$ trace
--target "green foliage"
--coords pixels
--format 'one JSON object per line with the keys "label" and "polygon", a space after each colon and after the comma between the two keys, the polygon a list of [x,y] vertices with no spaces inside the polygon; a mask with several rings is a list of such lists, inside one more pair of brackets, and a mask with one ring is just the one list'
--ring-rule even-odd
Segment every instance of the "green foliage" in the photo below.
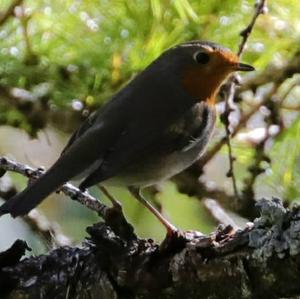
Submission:
{"label": "green foliage", "polygon": [[[44,82],[52,82],[51,99],[56,105],[67,106],[73,98],[85,101],[90,96],[89,104],[104,102],[124,82],[147,65],[165,49],[179,42],[191,39],[207,39],[217,41],[235,50],[239,39],[239,33],[250,20],[253,10],[253,1],[196,1],[181,0],[171,1],[161,1],[157,0],[147,1],[136,0],[132,1],[57,1],[28,0],[25,4],[25,18],[28,18],[28,36],[30,47],[26,46],[22,22],[22,18],[12,18],[1,28],[0,43],[0,84],[15,86],[32,90],[35,86]],[[246,55],[248,60],[255,63],[258,68],[263,67],[273,59],[274,54],[287,58],[292,53],[299,35],[298,17],[300,12],[296,1],[280,0],[270,4],[270,15],[259,21],[252,35]],[[1,1],[0,10],[8,6],[9,1]],[[280,38],[280,43],[273,43],[274,38]]]}
{"label": "green foliage", "polygon": [[[124,83],[148,64],[164,50],[177,43],[192,39],[214,40],[233,49],[238,49],[239,33],[249,22],[253,13],[253,1],[247,0],[222,1],[218,0],[212,1],[185,0],[167,1],[154,0],[150,1],[120,1],[116,0],[106,1],[58,1],[27,0],[24,6],[24,12],[17,18],[10,18],[0,29],[0,86],[23,88],[31,92],[42,84],[48,83],[47,100],[53,110],[57,106],[70,109],[72,101],[79,99],[87,109],[93,109],[108,99]],[[245,60],[253,63],[260,70],[273,60],[283,63],[297,50],[299,35],[298,17],[300,13],[300,8],[295,1],[280,0],[270,3],[270,15],[259,20],[251,37],[245,56]],[[32,135],[36,134],[32,121],[19,114],[17,118],[2,117],[0,122],[10,124],[15,123],[20,127],[27,129]],[[10,1],[1,1],[0,11],[8,7]],[[11,107],[5,107],[2,111],[6,113]],[[274,44],[273,39],[281,39]]]}

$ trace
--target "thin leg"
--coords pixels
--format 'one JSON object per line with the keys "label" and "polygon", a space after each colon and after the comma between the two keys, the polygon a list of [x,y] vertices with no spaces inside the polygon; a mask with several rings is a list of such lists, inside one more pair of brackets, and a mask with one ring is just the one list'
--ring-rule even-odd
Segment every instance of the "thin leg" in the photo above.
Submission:
{"label": "thin leg", "polygon": [[167,230],[167,234],[169,235],[173,235],[174,233],[178,232],[178,229],[166,219],[163,216],[160,212],[155,209],[155,207],[150,204],[142,195],[140,191],[140,189],[133,187],[128,187],[129,190],[132,195],[148,209],[150,210],[150,212],[154,214],[157,218],[164,226]]}
{"label": "thin leg", "polygon": [[114,197],[105,187],[100,185],[101,186],[98,186],[101,191],[111,202],[113,206],[113,207],[117,207],[119,208],[121,207],[121,203],[117,200]]}

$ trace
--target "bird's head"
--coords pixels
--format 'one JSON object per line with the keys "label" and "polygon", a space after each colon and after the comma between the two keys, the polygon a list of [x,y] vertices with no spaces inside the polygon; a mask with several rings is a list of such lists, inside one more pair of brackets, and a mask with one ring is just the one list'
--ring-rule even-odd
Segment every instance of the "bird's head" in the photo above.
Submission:
{"label": "bird's head", "polygon": [[198,100],[209,100],[215,96],[219,88],[223,82],[232,72],[239,71],[254,71],[253,67],[247,64],[241,63],[238,56],[228,49],[221,46],[215,43],[199,41],[191,41],[179,45],[169,50],[167,54],[171,57],[170,61],[177,67],[172,70],[180,75],[180,82],[187,94]]}

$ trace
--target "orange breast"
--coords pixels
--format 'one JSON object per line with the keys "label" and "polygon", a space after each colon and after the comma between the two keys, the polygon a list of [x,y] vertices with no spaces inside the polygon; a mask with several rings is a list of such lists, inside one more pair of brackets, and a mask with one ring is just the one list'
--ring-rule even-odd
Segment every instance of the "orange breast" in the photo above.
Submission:
{"label": "orange breast", "polygon": [[182,83],[183,87],[188,94],[194,98],[200,101],[206,101],[212,105],[215,103],[215,98],[219,88],[223,81],[226,77],[223,72],[218,73],[218,72],[205,71],[197,66],[191,66],[185,69],[183,74]]}

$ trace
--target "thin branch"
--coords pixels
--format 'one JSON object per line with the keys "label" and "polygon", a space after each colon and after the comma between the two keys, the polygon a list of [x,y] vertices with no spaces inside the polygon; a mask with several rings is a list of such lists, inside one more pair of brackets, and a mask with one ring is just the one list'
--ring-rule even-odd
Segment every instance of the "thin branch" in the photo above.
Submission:
{"label": "thin branch", "polygon": [[[265,119],[266,127],[266,134],[263,139],[257,145],[256,143],[256,148],[253,162],[248,168],[249,173],[250,171],[250,176],[244,180],[245,184],[242,191],[244,199],[252,200],[254,197],[254,186],[257,179],[259,175],[266,171],[259,165],[264,161],[271,164],[271,159],[265,151],[265,146],[268,140],[273,139],[277,139],[284,131],[284,126],[282,118],[280,114],[279,110],[287,98],[291,91],[299,82],[294,82],[282,96],[281,94],[280,100],[276,100],[278,95],[273,95],[267,106],[270,112]],[[275,134],[270,134],[269,128],[273,125],[277,125],[279,129]]]}
{"label": "thin branch", "polygon": [[287,211],[278,199],[264,200],[257,202],[261,215],[254,224],[234,233],[228,228],[218,231],[207,236],[191,232],[185,242],[169,248],[167,252],[162,250],[160,246],[152,240],[123,237],[103,223],[98,223],[87,229],[90,236],[80,247],[62,247],[41,256],[34,256],[18,261],[29,247],[19,239],[11,248],[0,254],[0,296],[12,298],[96,298],[107,299],[142,298],[173,299],[177,298],[202,299],[212,298],[219,299],[227,298],[238,299],[245,298],[265,299],[267,294],[270,299],[296,296],[300,294],[299,273],[300,262],[299,221],[299,206]]}
{"label": "thin branch", "polygon": [[243,200],[247,201],[252,200],[253,200],[254,196],[254,185],[259,175],[265,172],[265,170],[260,166],[262,161],[266,161],[270,163],[270,159],[265,153],[265,145],[267,141],[268,141],[270,136],[269,131],[269,125],[266,129],[266,134],[264,138],[256,145],[255,152],[253,160],[253,163],[247,168],[249,173],[250,173],[250,176],[244,180],[244,186],[242,192],[243,196]]}
{"label": "thin branch", "polygon": [[232,81],[229,86],[229,90],[228,95],[225,100],[225,110],[222,116],[224,125],[225,125],[225,132],[226,134],[225,139],[228,149],[229,165],[229,169],[227,173],[227,177],[231,177],[232,181],[233,189],[236,202],[239,198],[239,195],[235,176],[234,169],[234,164],[235,158],[232,153],[231,138],[231,136],[229,116],[232,110],[229,103],[231,103],[233,100],[235,93],[235,83]]}
{"label": "thin branch", "polygon": [[14,0],[9,6],[6,11],[0,14],[0,26],[2,26],[10,17],[14,16],[14,11],[16,7],[22,4],[23,0]]}
{"label": "thin branch", "polygon": [[[105,218],[107,211],[110,208],[103,204],[86,192],[81,191],[70,183],[66,183],[58,190],[63,192],[66,195],[77,201],[85,206],[90,209],[98,213],[101,217]],[[34,180],[41,176],[45,172],[41,169],[34,169],[27,165],[16,162],[4,157],[0,157],[0,169],[3,169],[5,171],[10,171],[18,173],[23,175],[29,178]]]}
{"label": "thin branch", "polygon": [[257,19],[261,14],[265,14],[268,12],[267,5],[267,1],[265,0],[258,0],[256,4],[255,5],[255,12],[251,21],[247,27],[239,33],[242,37],[242,40],[239,46],[239,49],[237,53],[237,54],[239,58],[242,54],[244,50],[249,37],[255,25]]}
{"label": "thin branch", "polygon": [[[229,170],[227,176],[232,178],[232,183],[235,196],[235,199],[238,200],[239,196],[234,169],[234,164],[235,158],[232,153],[231,139],[230,124],[229,117],[232,110],[229,103],[232,103],[235,96],[236,87],[236,83],[233,76],[229,83],[227,91],[227,96],[225,99],[225,110],[223,114],[223,123],[225,124],[225,128],[226,134],[225,141],[228,147],[229,166]],[[249,37],[253,29],[257,19],[259,15],[267,11],[266,4],[266,0],[262,0],[257,2],[255,6],[255,12],[251,21],[249,24],[240,34],[242,36],[242,40],[239,46],[239,49],[236,56],[240,57],[244,50]]]}

